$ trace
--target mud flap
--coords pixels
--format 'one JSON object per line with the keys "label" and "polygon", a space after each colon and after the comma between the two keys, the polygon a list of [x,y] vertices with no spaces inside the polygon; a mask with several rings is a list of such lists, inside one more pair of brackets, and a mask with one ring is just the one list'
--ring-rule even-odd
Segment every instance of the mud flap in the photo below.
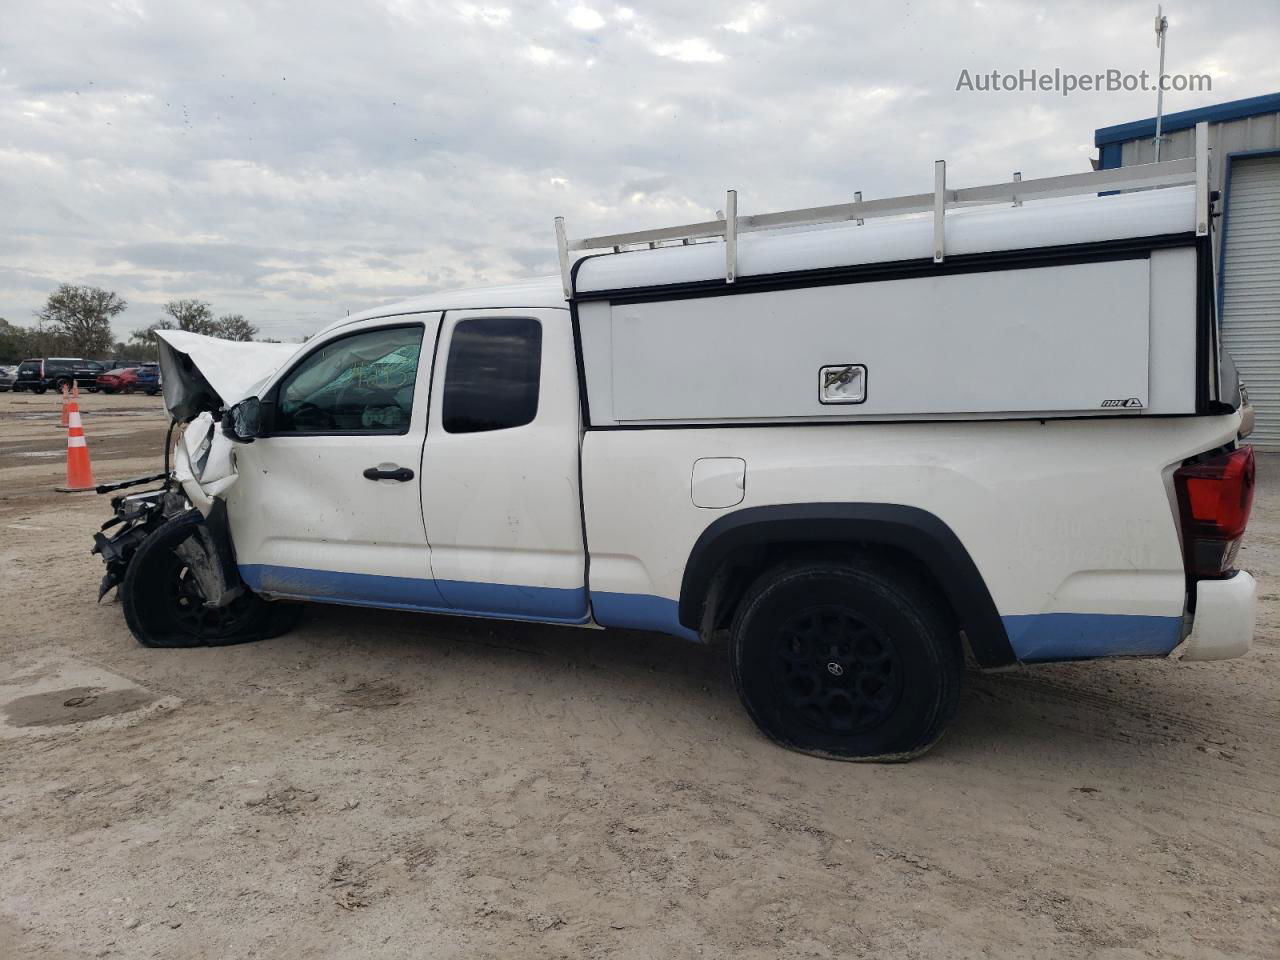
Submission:
{"label": "mud flap", "polygon": [[190,572],[199,579],[204,597],[217,598],[206,602],[206,606],[218,608],[225,607],[245,592],[246,586],[240,577],[231,538],[225,501],[215,498],[199,532],[204,550],[192,550],[200,556],[194,563],[189,561]]}

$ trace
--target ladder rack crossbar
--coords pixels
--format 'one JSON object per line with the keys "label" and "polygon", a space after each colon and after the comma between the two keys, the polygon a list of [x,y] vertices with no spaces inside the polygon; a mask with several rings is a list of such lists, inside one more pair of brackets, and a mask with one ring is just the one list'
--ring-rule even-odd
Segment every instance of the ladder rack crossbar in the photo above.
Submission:
{"label": "ladder rack crossbar", "polygon": [[[1194,183],[1197,189],[1197,229],[1207,231],[1209,150],[1206,123],[1196,127],[1196,155],[1188,158],[1030,180],[1017,178],[1002,183],[955,189],[947,188],[943,172],[933,192],[736,217],[736,191],[730,191],[726,204],[727,217],[707,221],[571,240],[566,237],[562,218],[557,218],[557,241],[566,296],[571,296],[569,253],[575,252],[720,238],[735,249],[727,255],[727,279],[736,273],[736,236],[745,233],[934,212],[938,234],[948,208],[1007,203],[1021,206],[1023,201],[1124,190],[1147,189]],[[935,257],[939,262],[944,254],[941,242],[936,244]]]}

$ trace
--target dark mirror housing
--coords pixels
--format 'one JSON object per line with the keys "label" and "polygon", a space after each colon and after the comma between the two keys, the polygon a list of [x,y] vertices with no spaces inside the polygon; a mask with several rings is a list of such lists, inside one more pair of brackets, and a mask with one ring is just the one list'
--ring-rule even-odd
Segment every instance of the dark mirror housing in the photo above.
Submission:
{"label": "dark mirror housing", "polygon": [[224,414],[222,421],[222,429],[224,434],[236,442],[249,443],[262,434],[262,403],[258,397],[249,397],[231,406]]}

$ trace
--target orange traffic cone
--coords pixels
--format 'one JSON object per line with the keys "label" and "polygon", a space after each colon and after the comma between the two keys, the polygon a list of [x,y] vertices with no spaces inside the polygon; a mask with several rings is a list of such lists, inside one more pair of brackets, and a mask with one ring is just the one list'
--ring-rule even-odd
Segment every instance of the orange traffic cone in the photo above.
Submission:
{"label": "orange traffic cone", "polygon": [[62,405],[60,423],[60,427],[66,428],[69,424],[68,418],[69,414],[70,400],[67,386],[64,384],[62,388]]}
{"label": "orange traffic cone", "polygon": [[95,485],[93,480],[89,456],[77,401],[73,398],[70,403],[67,445],[67,484],[56,488],[59,492],[78,492],[94,490]]}

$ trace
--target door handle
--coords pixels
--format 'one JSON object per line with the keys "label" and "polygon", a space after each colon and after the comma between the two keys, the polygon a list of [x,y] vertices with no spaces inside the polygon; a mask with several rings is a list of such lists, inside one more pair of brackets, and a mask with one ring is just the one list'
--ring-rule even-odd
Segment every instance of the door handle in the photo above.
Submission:
{"label": "door handle", "polygon": [[388,463],[366,468],[363,472],[363,476],[367,479],[376,481],[386,479],[401,482],[411,481],[415,475],[411,469]]}

